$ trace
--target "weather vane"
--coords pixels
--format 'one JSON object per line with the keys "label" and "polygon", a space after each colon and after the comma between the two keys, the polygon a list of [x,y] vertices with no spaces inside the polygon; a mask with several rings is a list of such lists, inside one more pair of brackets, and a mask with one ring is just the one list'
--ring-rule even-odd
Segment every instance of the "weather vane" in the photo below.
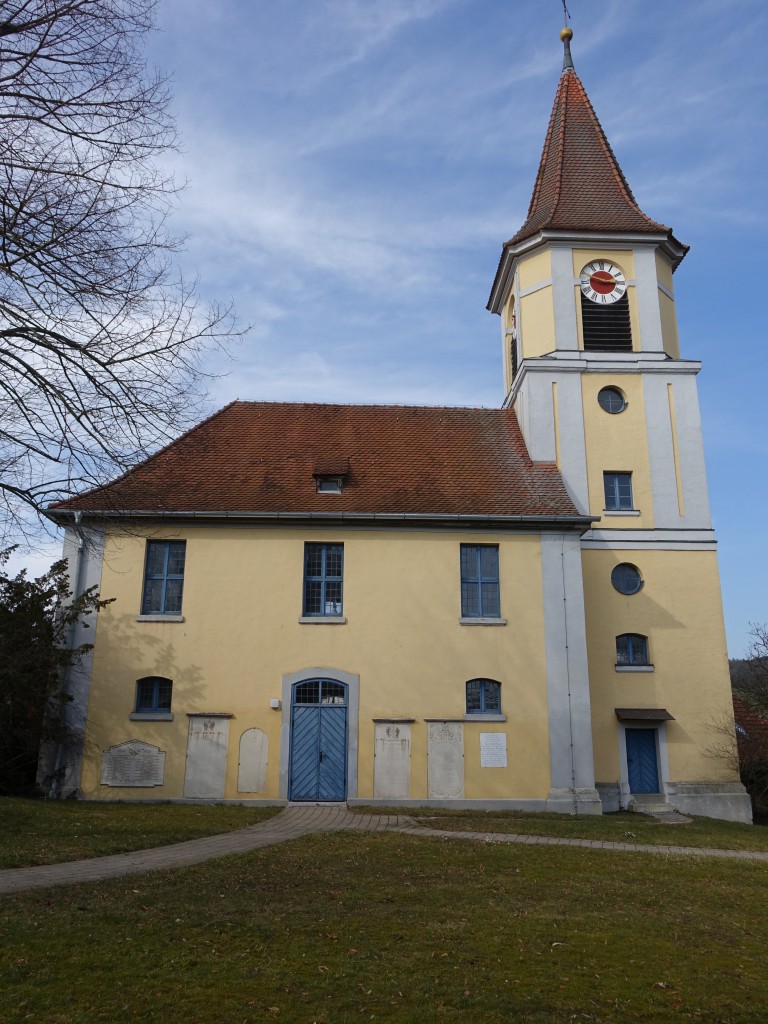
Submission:
{"label": "weather vane", "polygon": [[564,23],[567,28],[568,26],[568,21],[571,16],[566,4],[566,0],[562,0],[562,4],[564,13]]}

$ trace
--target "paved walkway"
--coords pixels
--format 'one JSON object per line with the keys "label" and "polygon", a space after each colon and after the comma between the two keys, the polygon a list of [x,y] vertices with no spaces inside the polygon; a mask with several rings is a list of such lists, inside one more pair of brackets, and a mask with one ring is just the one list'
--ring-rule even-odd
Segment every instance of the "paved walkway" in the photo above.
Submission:
{"label": "paved walkway", "polygon": [[489,843],[559,846],[699,857],[716,857],[740,860],[768,862],[768,853],[675,846],[654,846],[642,844],[483,832],[458,832],[429,828],[407,815],[355,814],[344,805],[289,805],[269,821],[236,831],[156,848],[109,856],[43,866],[0,870],[0,895],[56,885],[98,881],[125,875],[197,864],[217,857],[245,852],[289,841],[304,835],[345,830],[390,831],[423,837],[473,841]]}

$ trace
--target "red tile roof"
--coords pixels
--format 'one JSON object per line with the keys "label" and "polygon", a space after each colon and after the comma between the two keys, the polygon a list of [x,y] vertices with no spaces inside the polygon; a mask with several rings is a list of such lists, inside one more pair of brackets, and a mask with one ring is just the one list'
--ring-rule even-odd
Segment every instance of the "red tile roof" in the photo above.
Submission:
{"label": "red tile roof", "polygon": [[737,729],[737,739],[739,747],[749,744],[753,755],[757,746],[768,752],[768,720],[757,711],[751,707],[742,699],[734,695],[733,698],[734,716]]}
{"label": "red tile roof", "polygon": [[670,229],[646,216],[639,207],[615,157],[580,79],[572,67],[563,71],[555,99],[539,168],[526,222],[507,244],[515,244],[533,236],[543,229],[571,231],[603,231],[657,233],[669,233]]}
{"label": "red tile roof", "polygon": [[[531,462],[513,410],[467,408],[336,405],[237,401],[229,405],[113,483],[50,507],[54,519],[58,510],[113,512],[288,513],[331,513],[482,516],[489,515],[579,517],[555,465]],[[321,466],[349,464],[342,494],[317,494],[314,476]]]}

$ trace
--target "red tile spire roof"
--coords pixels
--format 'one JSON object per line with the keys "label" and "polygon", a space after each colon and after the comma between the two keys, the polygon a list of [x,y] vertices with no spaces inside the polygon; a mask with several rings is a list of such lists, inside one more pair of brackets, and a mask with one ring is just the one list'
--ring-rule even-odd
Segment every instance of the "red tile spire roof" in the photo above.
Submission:
{"label": "red tile spire roof", "polygon": [[565,45],[565,58],[526,222],[506,245],[514,245],[534,236],[543,229],[562,231],[586,231],[671,234],[670,229],[646,216],[637,204],[570,58],[570,28],[561,33]]}

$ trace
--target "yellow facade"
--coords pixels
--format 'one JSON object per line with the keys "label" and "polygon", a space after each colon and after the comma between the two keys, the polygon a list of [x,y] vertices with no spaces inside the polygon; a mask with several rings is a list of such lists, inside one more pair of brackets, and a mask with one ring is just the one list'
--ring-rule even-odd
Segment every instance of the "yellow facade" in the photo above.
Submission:
{"label": "yellow facade", "polygon": [[[614,529],[653,528],[653,503],[648,455],[642,377],[637,374],[625,374],[619,378],[614,374],[589,373],[581,377],[590,511],[603,517],[607,525]],[[632,516],[605,512],[603,472],[631,472],[635,512]],[[599,391],[606,386],[619,387],[625,396],[627,407],[621,415],[612,417],[607,428],[606,415],[600,407],[597,398]]]}
{"label": "yellow facade", "polygon": [[[667,708],[675,719],[666,724],[670,780],[695,779],[706,782],[735,781],[732,770],[706,753],[717,741],[714,726],[732,713],[717,563],[715,552],[631,550],[609,551],[587,550],[583,557],[596,779],[601,782],[617,781],[620,771],[614,708]],[[647,636],[652,673],[616,670],[616,635],[633,633]],[[643,587],[636,595],[618,594],[611,585],[611,570],[622,561],[642,567]]]}
{"label": "yellow facade", "polygon": [[[546,798],[549,787],[547,717],[539,540],[536,534],[486,534],[481,542],[499,545],[501,612],[508,624],[491,627],[460,625],[459,546],[473,536],[441,531],[319,530],[221,527],[153,530],[151,540],[184,539],[187,546],[182,622],[139,621],[145,537],[115,533],[107,539],[101,585],[102,595],[116,599],[99,616],[82,790],[86,797],[136,798],[135,789],[100,786],[99,773],[104,750],[136,738],[166,751],[165,783],[151,791],[154,799],[183,796],[189,713],[230,713],[225,799],[278,799],[281,711],[270,709],[270,700],[280,699],[282,674],[320,666],[360,675],[358,779],[360,797],[373,797],[373,720],[412,718],[411,798],[427,798],[427,719],[465,719],[465,683],[472,677],[501,681],[504,722],[473,721],[469,715],[464,723],[466,799]],[[306,540],[344,543],[344,624],[301,622],[303,545]],[[238,746],[241,733],[254,727],[265,731],[269,743],[268,786],[262,793],[237,792]],[[173,680],[173,721],[131,721],[138,678],[159,675]],[[479,732],[498,732],[507,734],[508,768],[480,768]]]}

